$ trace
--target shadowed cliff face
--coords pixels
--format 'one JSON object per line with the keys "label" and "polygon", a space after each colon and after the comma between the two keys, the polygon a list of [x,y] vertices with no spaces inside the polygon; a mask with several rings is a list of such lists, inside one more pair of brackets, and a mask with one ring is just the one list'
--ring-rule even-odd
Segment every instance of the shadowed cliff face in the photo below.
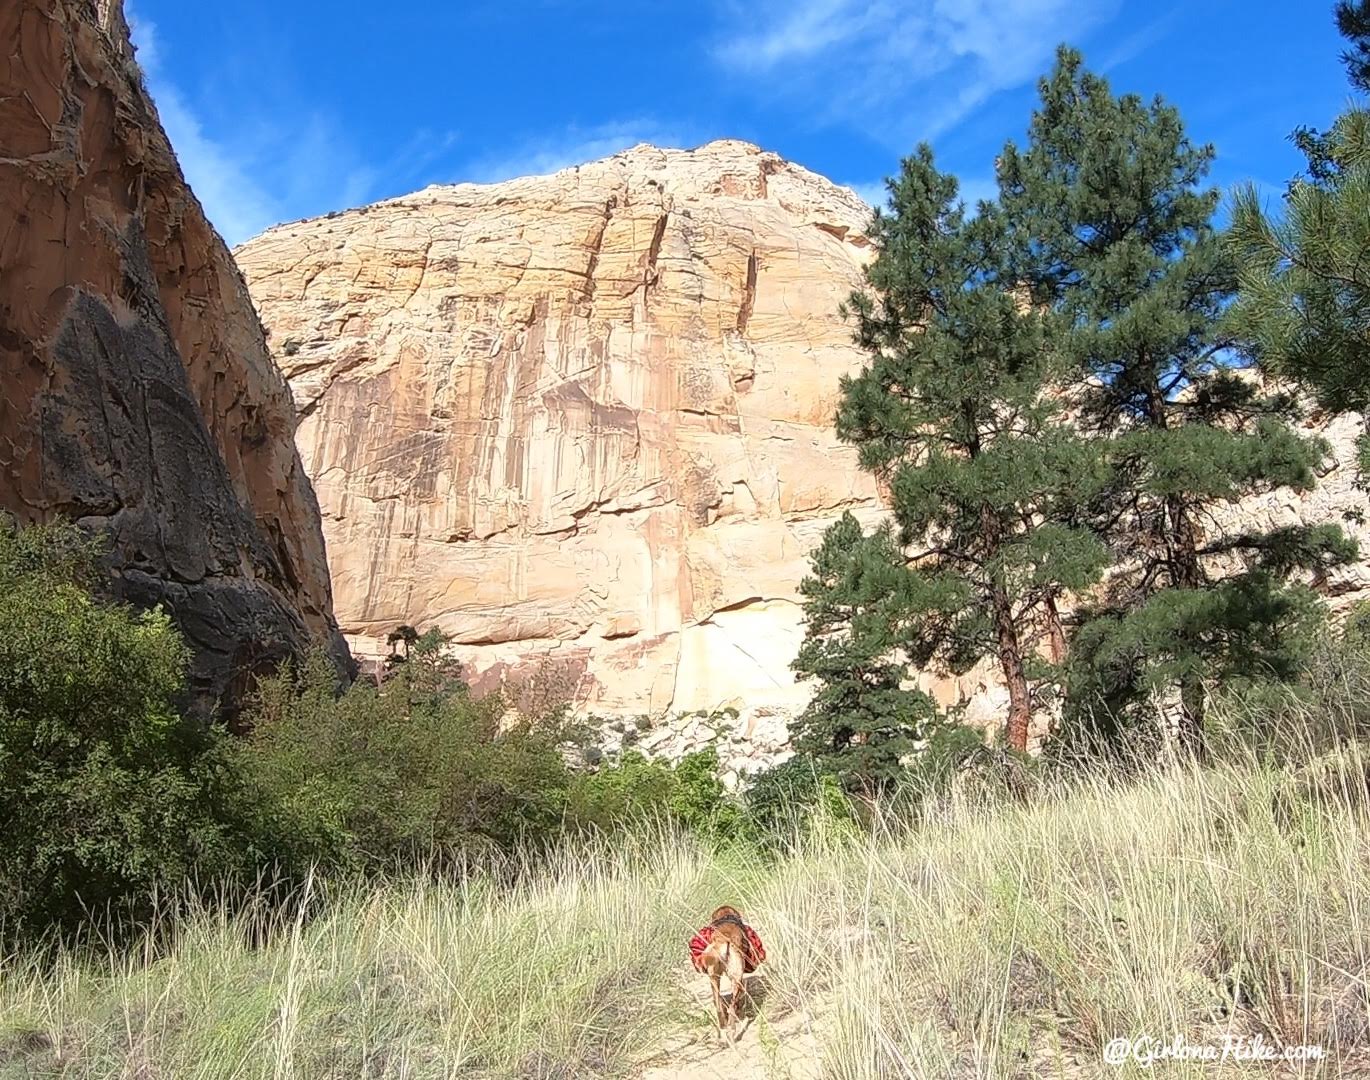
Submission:
{"label": "shadowed cliff face", "polygon": [[187,186],[139,76],[117,0],[8,0],[0,6],[0,439],[0,506],[27,523],[66,515],[108,535],[115,594],[141,606],[166,605],[193,648],[192,687],[201,708],[221,698],[228,713],[254,672],[268,669],[316,639],[345,667],[351,663],[335,623],[317,504],[293,444],[294,410],[238,271]]}

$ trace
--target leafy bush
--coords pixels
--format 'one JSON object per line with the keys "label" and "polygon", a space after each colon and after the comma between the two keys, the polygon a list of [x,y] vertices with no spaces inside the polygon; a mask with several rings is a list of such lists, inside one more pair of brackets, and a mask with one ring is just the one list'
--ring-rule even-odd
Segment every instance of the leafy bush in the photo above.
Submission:
{"label": "leafy bush", "polygon": [[1014,750],[988,746],[981,731],[945,715],[923,726],[924,740],[886,768],[884,786],[871,797],[854,790],[834,755],[809,753],[801,743],[795,756],[757,776],[744,794],[750,835],[765,846],[789,843],[821,829],[848,830],[857,826],[870,827],[876,822],[908,824],[918,819],[924,810],[955,787],[978,789],[983,796],[1011,794],[1022,787],[1035,765],[1033,759]]}
{"label": "leafy bush", "polygon": [[1272,678],[1233,681],[1215,690],[1213,716],[1215,752],[1228,758],[1253,754],[1270,761],[1284,763],[1312,759],[1350,743],[1370,740],[1370,617],[1370,608],[1357,604],[1338,633],[1327,634],[1315,648],[1297,679],[1288,682]]}
{"label": "leafy bush", "polygon": [[502,699],[474,699],[461,679],[459,666],[442,655],[443,637],[432,631],[418,640],[382,687],[358,682],[339,696],[332,671],[322,657],[312,657],[297,672],[289,669],[263,681],[245,713],[252,732],[233,752],[234,761],[254,816],[255,856],[298,872],[309,864],[356,869],[546,842],[560,826],[569,773],[557,750],[557,730],[523,722],[501,731]]}
{"label": "leafy bush", "polygon": [[969,771],[982,774],[988,771],[1001,771],[1005,763],[1027,758],[1012,749],[987,746],[981,730],[963,723],[943,722],[931,728],[926,747],[906,760],[900,789],[905,797],[919,800],[945,792],[958,776]]}
{"label": "leafy bush", "polygon": [[665,821],[710,841],[726,842],[743,836],[742,806],[727,793],[719,777],[719,763],[716,751],[711,748],[688,755],[675,764],[660,760],[649,760],[637,751],[626,751],[596,771],[577,775],[571,784],[567,804],[567,817],[575,826],[606,831]]}
{"label": "leafy bush", "polygon": [[13,937],[49,926],[71,927],[88,912],[138,918],[159,883],[180,882],[192,872],[217,873],[237,865],[230,821],[232,796],[218,734],[179,715],[174,703],[183,691],[187,651],[166,615],[99,601],[92,595],[98,547],[70,524],[17,530],[0,523],[0,822],[0,934]]}
{"label": "leafy bush", "polygon": [[768,847],[792,842],[826,825],[849,829],[857,823],[858,817],[855,805],[847,795],[837,773],[804,756],[796,756],[759,774],[747,788],[744,797],[749,831],[753,840]]}
{"label": "leafy bush", "polygon": [[416,635],[381,687],[363,682],[344,689],[322,655],[260,681],[242,716],[250,734],[238,739],[179,714],[188,652],[165,613],[142,613],[96,598],[98,547],[73,525],[22,530],[0,527],[0,821],[0,938],[16,938],[52,928],[74,928],[91,915],[128,926],[150,917],[158,892],[182,895],[192,880],[211,887],[270,868],[286,886],[309,870],[348,872],[538,849],[590,827],[626,828],[653,817],[710,838],[739,835],[740,806],[724,792],[712,750],[671,766],[631,756],[591,774],[573,772],[562,756],[566,733],[560,714],[508,723],[503,698],[474,699],[437,633]]}

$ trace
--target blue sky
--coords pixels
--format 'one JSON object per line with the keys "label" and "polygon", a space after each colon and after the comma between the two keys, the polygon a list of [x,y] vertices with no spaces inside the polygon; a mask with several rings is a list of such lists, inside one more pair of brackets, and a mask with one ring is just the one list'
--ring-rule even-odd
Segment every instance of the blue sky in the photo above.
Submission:
{"label": "blue sky", "polygon": [[642,0],[419,0],[385,5],[366,0],[235,0],[230,4],[127,0],[140,60],[184,169],[213,221],[233,245],[270,225],[410,192],[433,182],[488,181],[554,170],[644,142],[690,147],[722,136],[749,140],[871,196],[920,139],[932,142],[942,167],[958,173],[970,198],[990,193],[993,158],[1007,138],[1021,138],[1035,98],[1035,83],[1061,40],[1072,43],[1121,90],[1163,95],[1181,107],[1193,138],[1214,143],[1219,154],[1213,180],[1224,187],[1250,178],[1275,195],[1300,162],[1286,138],[1299,123],[1325,125],[1350,100],[1329,0]]}

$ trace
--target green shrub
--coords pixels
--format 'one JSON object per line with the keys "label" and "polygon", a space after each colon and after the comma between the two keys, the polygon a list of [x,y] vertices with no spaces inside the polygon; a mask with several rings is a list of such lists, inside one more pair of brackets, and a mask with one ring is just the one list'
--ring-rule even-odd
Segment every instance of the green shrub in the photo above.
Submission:
{"label": "green shrub", "polygon": [[16,530],[0,523],[0,823],[0,936],[13,937],[51,927],[73,927],[86,913],[135,918],[145,913],[153,891],[163,883],[179,886],[191,872],[218,873],[236,865],[231,818],[232,791],[217,734],[178,714],[174,703],[183,690],[188,653],[165,613],[140,613],[92,596],[98,547],[71,524]]}
{"label": "green shrub", "polygon": [[757,775],[746,789],[744,798],[748,831],[753,840],[767,847],[794,842],[826,824],[846,828],[854,826],[859,820],[857,808],[845,791],[837,774],[820,766],[804,756],[796,756]]}
{"label": "green shrub", "polygon": [[254,815],[255,857],[300,873],[310,863],[347,870],[454,857],[476,850],[507,849],[549,841],[561,823],[569,772],[557,749],[558,731],[525,722],[501,731],[502,700],[475,700],[461,680],[459,666],[442,656],[443,638],[433,632],[419,639],[382,688],[358,682],[339,696],[331,669],[321,656],[309,659],[298,672],[287,670],[262,681],[246,712],[252,733],[233,752]]}
{"label": "green shrub", "polygon": [[1225,757],[1253,754],[1273,763],[1304,762],[1349,743],[1370,740],[1370,622],[1365,605],[1356,605],[1339,633],[1330,634],[1315,648],[1296,681],[1287,682],[1273,678],[1232,681],[1215,689],[1211,721],[1215,754]]}
{"label": "green shrub", "polygon": [[711,842],[725,842],[743,836],[743,815],[740,803],[729,795],[719,777],[719,762],[716,749],[710,748],[688,755],[675,764],[661,760],[649,760],[639,752],[628,750],[595,771],[576,775],[568,792],[567,819],[577,827],[606,831],[667,822]]}
{"label": "green shrub", "polygon": [[689,831],[697,835],[718,840],[726,840],[739,837],[743,818],[742,808],[739,802],[728,795],[720,777],[720,765],[716,749],[709,748],[687,755],[676,764],[674,770],[676,785],[668,804],[672,817]]}
{"label": "green shrub", "polygon": [[1006,779],[1018,768],[1031,768],[1034,759],[1011,748],[986,744],[982,730],[964,723],[944,722],[930,728],[926,745],[907,759],[898,789],[899,799],[905,803],[917,803],[946,794],[955,783],[968,777],[978,782],[992,782],[995,778]]}
{"label": "green shrub", "polygon": [[970,796],[987,805],[1025,799],[1041,782],[1042,770],[1037,760],[1014,750],[987,745],[980,729],[945,718],[925,729],[927,739],[886,772],[886,784],[872,796],[851,790],[833,757],[814,758],[802,752],[757,776],[744,793],[747,834],[764,848],[789,847],[816,833],[843,834],[890,828],[900,830],[917,824],[948,795]]}

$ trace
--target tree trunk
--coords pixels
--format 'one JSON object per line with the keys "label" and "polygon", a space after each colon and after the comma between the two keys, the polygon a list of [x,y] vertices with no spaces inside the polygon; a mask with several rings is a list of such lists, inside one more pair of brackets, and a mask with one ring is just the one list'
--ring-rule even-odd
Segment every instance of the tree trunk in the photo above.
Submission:
{"label": "tree trunk", "polygon": [[1045,606],[1051,662],[1057,666],[1065,660],[1068,648],[1062,620],[1054,597],[1049,596],[1045,602]]}
{"label": "tree trunk", "polygon": [[[1170,496],[1165,503],[1169,529],[1167,541],[1170,552],[1172,579],[1176,587],[1200,590],[1205,582],[1197,551],[1199,546],[1196,529],[1184,501],[1177,496]],[[1189,676],[1180,681],[1180,714],[1178,720],[1178,741],[1183,750],[1202,761],[1206,758],[1205,721],[1205,692],[1199,676]]]}
{"label": "tree trunk", "polygon": [[1030,694],[1022,654],[1021,646],[1013,620],[1009,601],[1002,589],[996,586],[994,590],[993,604],[1000,665],[1009,693],[1009,709],[1006,732],[1008,745],[1018,751],[1026,753],[1031,715]]}
{"label": "tree trunk", "polygon": [[[1013,615],[1011,598],[1004,583],[996,576],[990,581],[990,600],[994,622],[1000,668],[1009,693],[1009,711],[1006,721],[1006,742],[1015,750],[1026,753],[1031,713],[1031,698],[1024,665],[1022,647]],[[983,503],[980,512],[984,551],[992,558],[1000,552],[1003,541],[1003,524],[991,504]],[[974,433],[967,447],[971,459],[979,457],[980,449],[973,406],[967,402],[962,406],[968,430]]]}
{"label": "tree trunk", "polygon": [[[1006,723],[1006,739],[1009,746],[1020,752],[1026,752],[1031,714],[1031,703],[1021,644],[1013,616],[1011,599],[1002,582],[996,580],[991,583],[990,594],[1000,668],[1009,693],[1009,711]],[[997,552],[1000,546],[1001,523],[987,504],[981,511],[982,529],[988,552]]]}
{"label": "tree trunk", "polygon": [[1190,678],[1182,681],[1180,691],[1180,711],[1177,734],[1178,743],[1182,750],[1200,762],[1206,762],[1209,757],[1204,723],[1205,711],[1204,689],[1199,679]]}
{"label": "tree trunk", "polygon": [[1025,671],[1021,646],[1013,619],[1009,600],[1004,590],[996,584],[993,588],[992,602],[1000,666],[1009,694],[1009,709],[1006,728],[1006,738],[1009,746],[1020,752],[1026,752],[1031,714],[1030,693]]}
{"label": "tree trunk", "polygon": [[[1198,552],[1200,546],[1198,532],[1185,500],[1179,495],[1168,495],[1164,502],[1163,542],[1165,546],[1172,584],[1178,588],[1202,589],[1206,583]],[[1199,678],[1193,676],[1180,680],[1180,715],[1178,719],[1178,739],[1182,748],[1202,761],[1207,755],[1205,732],[1205,691]],[[1154,427],[1164,430],[1168,426],[1164,400],[1158,386],[1153,386],[1148,399],[1148,418]]]}

